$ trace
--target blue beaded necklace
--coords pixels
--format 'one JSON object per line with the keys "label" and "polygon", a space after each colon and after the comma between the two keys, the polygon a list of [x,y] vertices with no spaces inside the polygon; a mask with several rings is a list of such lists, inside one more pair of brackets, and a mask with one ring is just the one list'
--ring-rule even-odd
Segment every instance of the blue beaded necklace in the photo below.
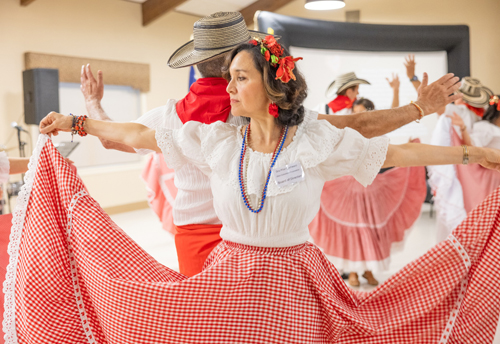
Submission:
{"label": "blue beaded necklace", "polygon": [[246,206],[251,212],[255,213],[259,213],[263,208],[264,203],[267,193],[267,188],[269,183],[272,170],[285,142],[288,130],[288,126],[284,127],[282,130],[280,141],[278,143],[271,159],[271,165],[268,172],[266,182],[263,190],[259,208],[254,210],[250,204],[248,195],[246,189],[244,179],[244,170],[243,168],[245,160],[245,155],[247,147],[247,143],[250,132],[250,124],[247,125],[243,139],[240,157],[239,168],[239,179],[241,194],[244,202]]}

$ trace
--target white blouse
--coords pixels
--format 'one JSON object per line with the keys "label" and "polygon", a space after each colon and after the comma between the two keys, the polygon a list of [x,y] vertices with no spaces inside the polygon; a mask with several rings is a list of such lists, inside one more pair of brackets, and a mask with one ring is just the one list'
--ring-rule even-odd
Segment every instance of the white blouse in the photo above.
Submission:
{"label": "white blouse", "polygon": [[[219,224],[221,223],[216,214],[213,205],[213,197],[208,177],[192,164],[187,163],[175,170],[174,183],[178,191],[174,203],[172,212],[174,225],[181,226],[195,224]],[[135,121],[148,127],[156,130],[157,128],[176,129],[182,128],[183,124],[179,118],[176,111],[176,99],[170,99],[165,106],[156,108],[148,112]],[[242,118],[229,115],[227,122],[233,124],[239,125],[244,123],[244,119]],[[137,153],[143,155],[154,152],[146,149],[136,149]]]}
{"label": "white blouse", "polygon": [[472,142],[474,146],[491,148],[500,149],[500,127],[491,123],[486,120],[482,120],[477,122],[473,125],[473,129],[470,135]]}
{"label": "white blouse", "polygon": [[7,156],[5,152],[0,152],[0,184],[6,183],[8,181],[10,168],[10,163]]}
{"label": "white blouse", "polygon": [[[189,163],[195,165],[209,178],[214,200],[215,211],[222,223],[221,237],[226,240],[243,244],[265,247],[286,247],[303,243],[309,239],[308,226],[318,211],[320,204],[320,197],[325,181],[352,174],[365,187],[373,181],[385,161],[388,145],[388,139],[383,137],[367,139],[352,129],[338,129],[332,126],[326,121],[312,120],[306,117],[303,123],[299,125],[292,142],[281,152],[275,164],[278,168],[296,162],[300,163],[304,171],[305,179],[295,184],[279,188],[271,177],[263,210],[257,214],[250,212],[243,202],[238,179],[238,171],[242,140],[241,127],[219,122],[209,125],[193,122],[186,123],[180,130],[158,129],[155,137],[168,165],[176,170]],[[262,192],[270,164],[271,154],[265,154],[247,149],[248,166],[246,183],[251,204],[255,207]]]}

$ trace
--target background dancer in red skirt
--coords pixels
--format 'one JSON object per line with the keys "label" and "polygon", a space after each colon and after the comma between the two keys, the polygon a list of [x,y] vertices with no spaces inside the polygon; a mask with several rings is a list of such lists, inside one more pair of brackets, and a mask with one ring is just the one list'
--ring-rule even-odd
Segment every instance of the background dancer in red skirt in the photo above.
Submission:
{"label": "background dancer in red skirt", "polygon": [[[321,248],[351,286],[360,287],[359,274],[371,285],[375,286],[379,284],[373,273],[389,270],[390,256],[394,248],[402,248],[405,235],[418,219],[422,205],[426,195],[425,168],[420,166],[404,168],[383,169],[368,188],[361,185],[351,176],[342,177],[325,183],[322,194],[319,212],[309,226],[310,232],[315,244]],[[373,111],[376,107],[369,99],[361,98],[354,101],[353,112]],[[398,106],[398,98],[399,80],[393,76],[393,80],[389,82],[394,90],[393,106]]]}
{"label": "background dancer in red skirt", "polygon": [[[318,210],[321,191],[325,181],[350,174],[364,185],[371,183],[381,167],[473,162],[492,168],[500,168],[500,151],[476,147],[435,147],[421,144],[389,145],[386,138],[366,139],[352,129],[337,129],[325,121],[310,120],[304,114],[302,103],[306,96],[306,83],[295,67],[296,58],[288,55],[271,35],[263,40],[255,39],[232,50],[228,63],[228,85],[233,115],[251,118],[248,125],[239,127],[219,122],[209,125],[191,121],[178,130],[160,128],[156,131],[136,123],[114,123],[50,113],[41,123],[42,134],[73,130],[82,135],[90,134],[136,147],[162,151],[168,164],[175,169],[189,163],[197,165],[210,179],[215,209],[223,224],[221,232],[222,241],[212,253],[200,274],[188,278],[158,264],[119,229],[84,190],[81,182],[68,173],[46,137],[42,137],[35,154],[37,161],[29,199],[17,216],[24,219],[18,239],[12,245],[18,248],[14,277],[6,287],[16,289],[9,299],[16,312],[7,322],[8,337],[16,335],[24,343],[89,341],[99,343],[256,343],[308,343],[471,342],[487,342],[493,338],[500,308],[498,287],[500,238],[497,219],[499,195],[494,196],[445,242],[437,246],[372,292],[359,295],[346,286],[337,271],[316,246],[308,243],[308,225]],[[444,92],[451,95],[458,87],[458,78],[438,80]],[[420,113],[419,103],[407,105]],[[431,271],[444,271],[436,277]]]}
{"label": "background dancer in red skirt", "polygon": [[[234,124],[241,124],[241,118],[230,115],[229,96],[225,91],[227,83],[222,77],[221,64],[228,51],[236,45],[246,41],[253,35],[263,37],[264,34],[245,30],[243,17],[237,12],[217,12],[196,22],[193,29],[194,39],[181,46],[169,59],[169,67],[180,68],[196,65],[202,76],[193,85],[187,96],[181,100],[169,99],[166,105],[152,110],[136,121],[153,129],[160,127],[178,129],[187,121],[194,120],[209,124],[219,120]],[[180,272],[188,276],[192,276],[200,272],[207,256],[221,240],[219,233],[222,225],[213,207],[213,198],[208,179],[194,164],[187,164],[175,173],[175,185],[178,191],[172,211],[176,246],[179,262]],[[420,117],[420,113],[416,112],[413,106],[387,110],[375,111],[369,114],[338,116],[319,115],[315,112],[306,111],[306,115],[314,118],[325,119],[338,128],[350,127],[358,131],[366,137],[372,137],[389,132]],[[103,74],[99,71],[95,80],[89,65],[82,67],[82,89],[90,119],[111,120],[100,104],[103,95]],[[448,100],[439,83],[434,83],[421,90],[419,101],[427,107],[424,115],[429,115],[438,104],[445,104]],[[139,149],[135,151],[132,147],[104,139],[100,139],[106,148],[147,155],[151,150]],[[222,41],[218,40],[220,34],[231,38]],[[160,199],[164,205],[170,207],[170,203]],[[171,224],[166,224],[167,229],[171,228]],[[150,163],[151,168],[156,165]]]}

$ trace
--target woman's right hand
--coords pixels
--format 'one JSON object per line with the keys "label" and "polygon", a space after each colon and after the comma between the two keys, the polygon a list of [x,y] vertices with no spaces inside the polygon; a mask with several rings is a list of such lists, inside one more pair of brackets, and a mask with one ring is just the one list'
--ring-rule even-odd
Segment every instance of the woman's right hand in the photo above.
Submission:
{"label": "woman's right hand", "polygon": [[73,118],[72,116],[68,116],[64,115],[54,112],[50,112],[40,123],[39,128],[41,133],[51,135],[57,136],[59,131],[63,131],[68,132],[72,130]]}

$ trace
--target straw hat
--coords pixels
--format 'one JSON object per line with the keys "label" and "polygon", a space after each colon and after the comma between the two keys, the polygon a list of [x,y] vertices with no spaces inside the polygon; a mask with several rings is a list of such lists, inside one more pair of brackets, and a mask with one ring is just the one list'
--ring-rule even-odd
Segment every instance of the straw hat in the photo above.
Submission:
{"label": "straw hat", "polygon": [[461,82],[462,82],[461,86],[459,91],[462,95],[463,100],[470,105],[474,107],[481,108],[487,105],[491,96],[493,96],[493,92],[488,88],[482,85],[478,79],[470,77],[464,77]]}
{"label": "straw hat", "polygon": [[339,76],[328,86],[326,93],[326,98],[333,98],[337,94],[341,93],[344,90],[350,87],[361,84],[366,84],[371,85],[367,80],[357,78],[354,72],[350,72]]}
{"label": "straw hat", "polygon": [[[193,29],[193,39],[176,50],[170,57],[167,64],[172,68],[180,68],[190,66],[204,61],[230,50],[240,44],[247,42],[254,37],[264,38],[270,34],[256,31],[248,30],[243,17],[240,12],[216,12],[195,22]],[[275,35],[276,39],[280,37]]]}

